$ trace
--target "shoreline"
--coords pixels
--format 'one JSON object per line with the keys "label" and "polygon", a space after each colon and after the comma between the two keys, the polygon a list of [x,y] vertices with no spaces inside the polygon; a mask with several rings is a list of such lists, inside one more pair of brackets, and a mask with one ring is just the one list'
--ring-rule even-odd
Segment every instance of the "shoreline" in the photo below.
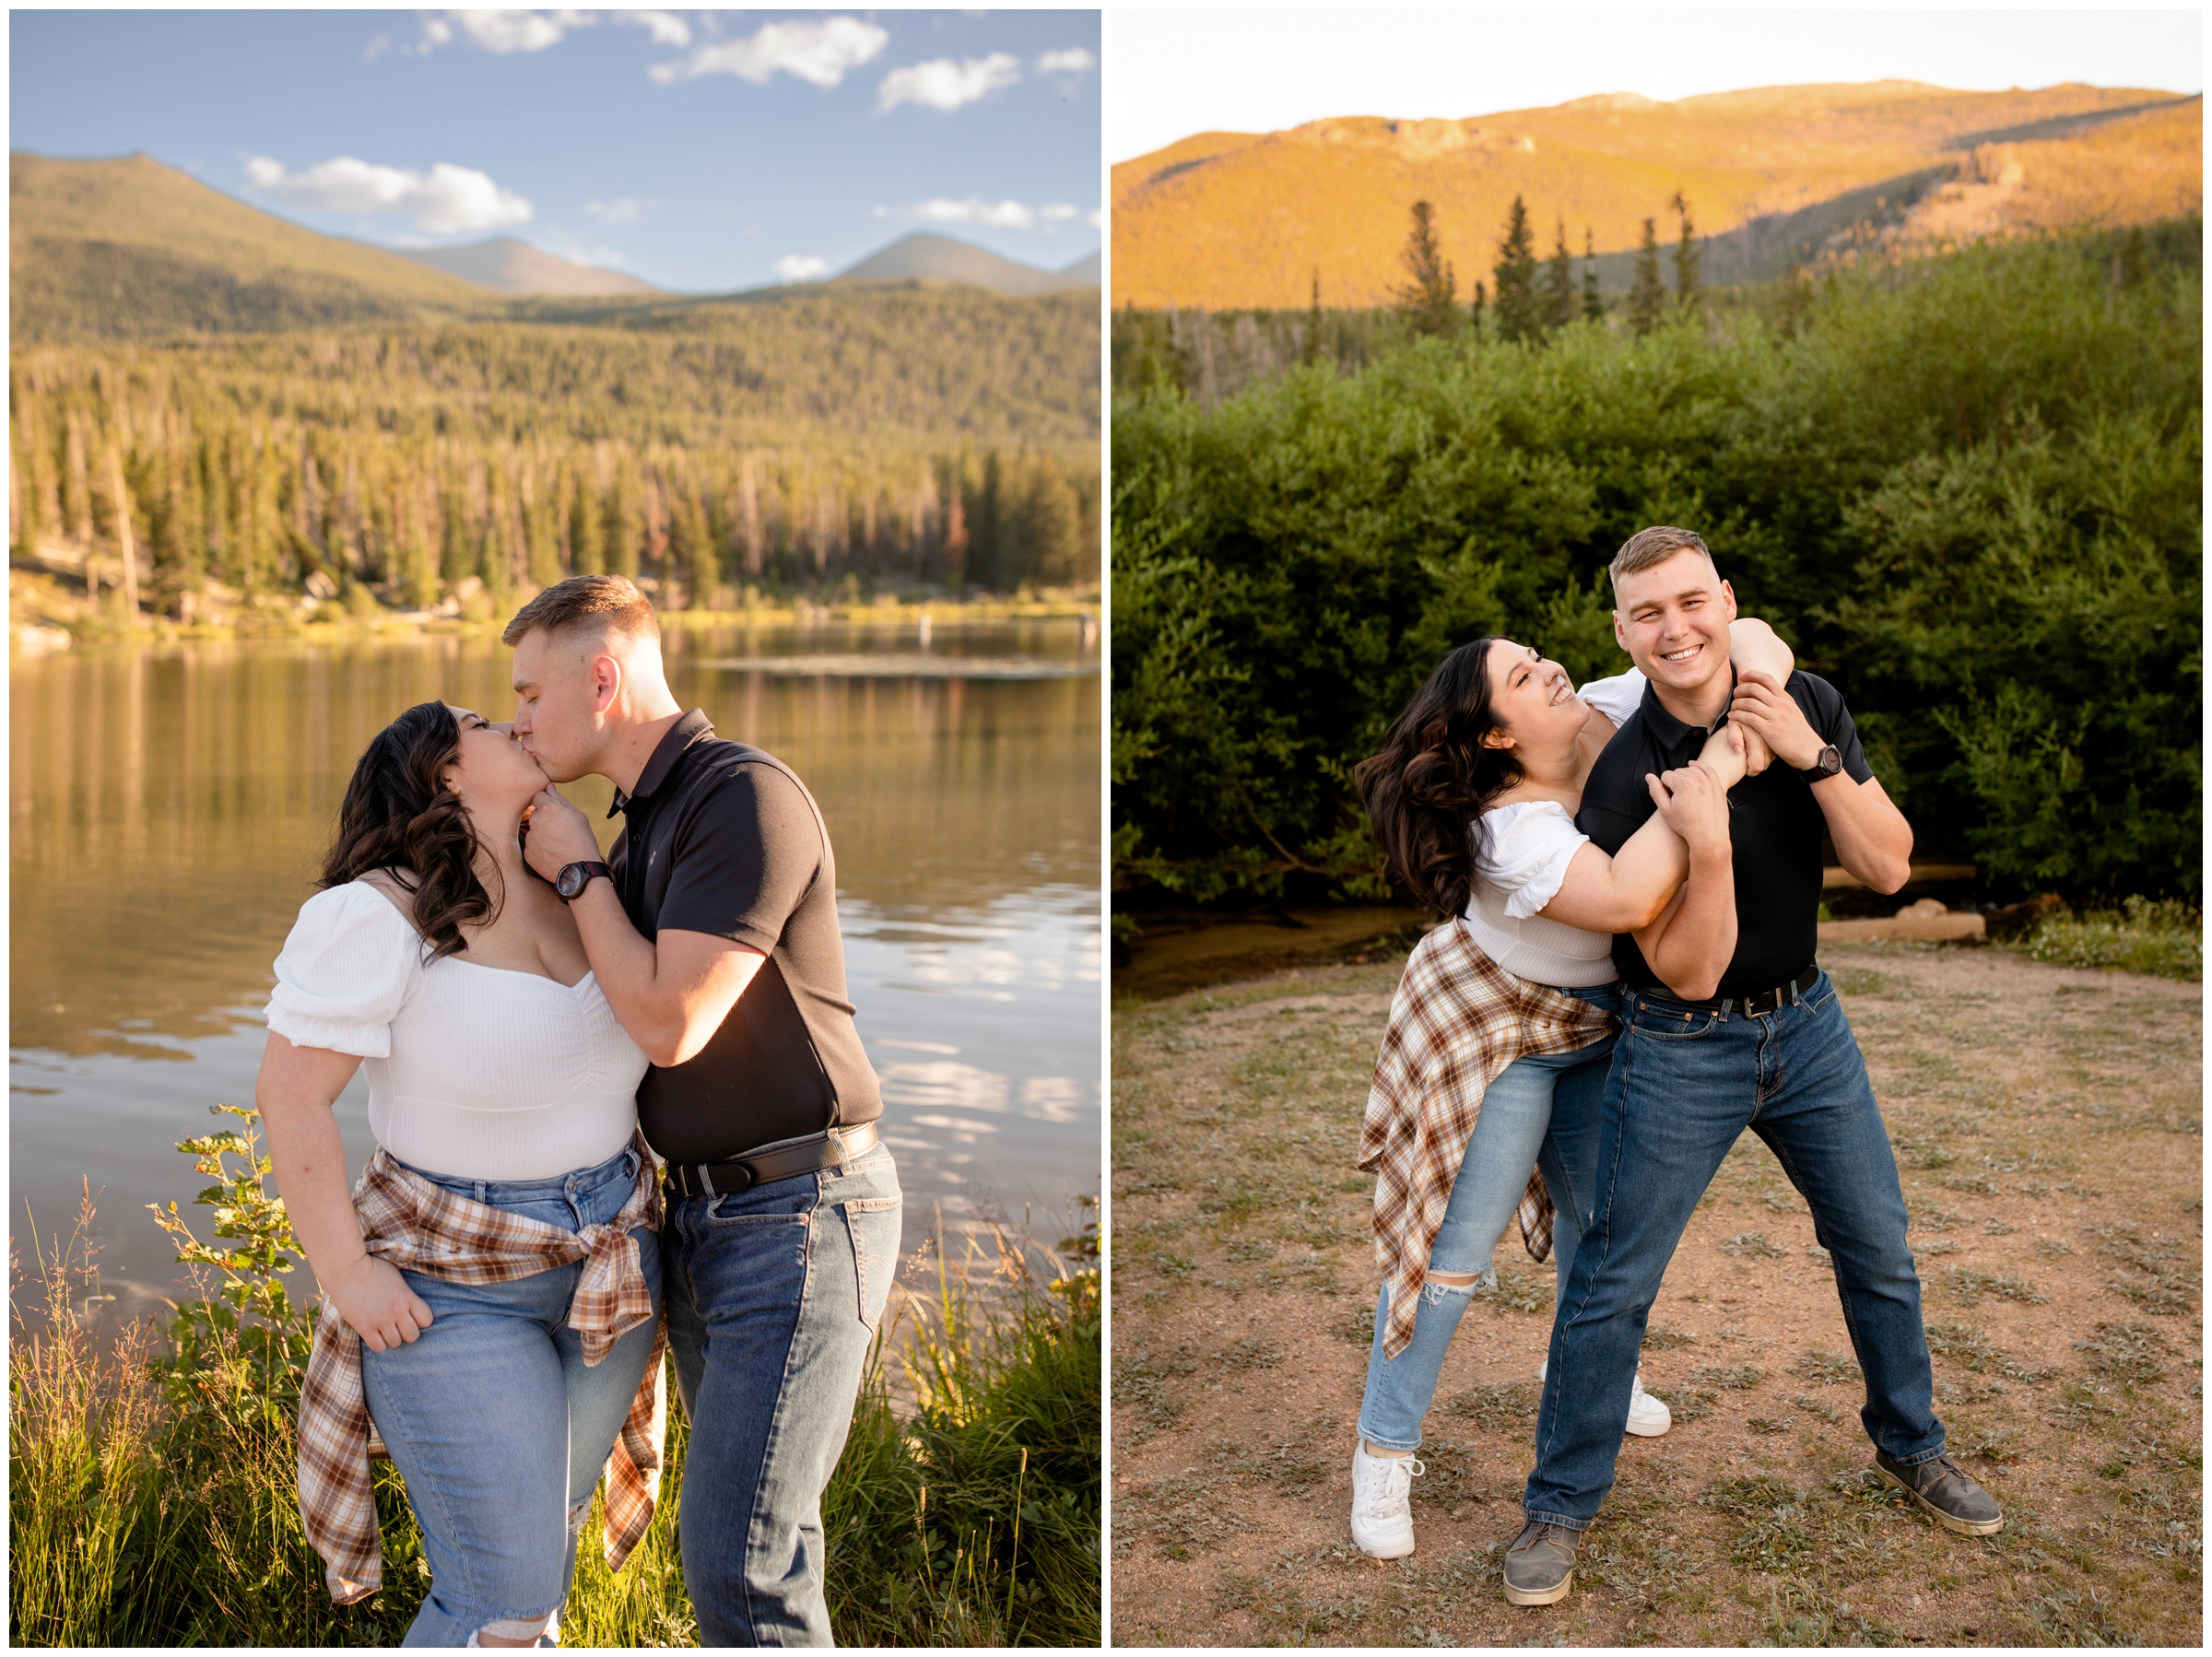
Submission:
{"label": "shoreline", "polygon": [[[241,621],[182,622],[164,617],[147,617],[137,629],[124,629],[100,617],[56,616],[50,611],[29,617],[13,613],[9,629],[10,658],[24,659],[63,651],[202,642],[339,644],[382,639],[498,637],[506,625],[503,617],[474,617],[434,611],[388,612],[382,615],[293,617],[265,611]],[[657,617],[665,632],[681,633],[724,628],[763,629],[842,624],[915,631],[924,618],[943,626],[1034,620],[1099,625],[1100,596],[1078,592],[1030,597],[892,599],[818,605],[801,599],[787,605],[722,610],[660,611]]]}

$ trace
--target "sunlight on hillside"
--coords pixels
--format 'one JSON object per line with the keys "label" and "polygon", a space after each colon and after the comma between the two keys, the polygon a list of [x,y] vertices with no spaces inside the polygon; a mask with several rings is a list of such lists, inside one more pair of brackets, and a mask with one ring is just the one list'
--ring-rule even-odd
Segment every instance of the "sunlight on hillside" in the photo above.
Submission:
{"label": "sunlight on hillside", "polygon": [[1524,197],[1545,253],[1560,226],[1578,257],[1589,233],[1602,258],[1634,248],[1646,216],[1671,227],[1665,203],[1679,188],[1695,206],[1698,229],[1719,243],[1742,231],[1743,250],[1720,247],[1716,278],[1775,276],[1803,242],[1747,232],[1755,221],[1798,214],[1813,248],[1863,245],[1868,239],[1936,243],[2067,225],[2129,225],[2195,211],[2201,206],[2201,98],[2074,84],[2035,91],[1962,93],[1907,81],[1860,86],[1759,88],[1664,103],[1620,93],[1459,121],[1404,121],[1353,115],[1266,135],[1205,133],[1113,168],[1114,299],[1118,305],[1304,308],[1317,278],[1324,306],[1359,307],[1389,302],[1410,203],[1430,200],[1464,293],[1488,276],[1500,227],[1515,194]]}

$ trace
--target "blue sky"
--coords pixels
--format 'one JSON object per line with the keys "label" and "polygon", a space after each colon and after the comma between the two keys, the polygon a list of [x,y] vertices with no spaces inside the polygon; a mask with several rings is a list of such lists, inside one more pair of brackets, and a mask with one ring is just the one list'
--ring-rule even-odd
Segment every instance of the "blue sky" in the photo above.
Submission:
{"label": "blue sky", "polygon": [[1712,10],[1641,3],[1602,9],[1494,7],[1461,4],[1414,9],[1217,4],[1205,7],[1115,9],[1109,23],[1108,157],[1118,163],[1203,131],[1269,132],[1335,115],[1458,118],[1548,106],[1586,95],[1628,90],[1664,100],[1752,87],[1904,78],[1967,90],[2047,87],[2068,81],[2195,94],[2203,89],[2204,27],[2201,10],[2054,9],[1991,6],[1948,8],[1751,0]]}
{"label": "blue sky", "polygon": [[390,245],[453,245],[510,234],[560,256],[620,269],[675,291],[717,291],[829,274],[916,229],[954,235],[1035,266],[1060,267],[1098,248],[1101,149],[1097,11],[994,12],[13,12],[10,17],[10,147],[65,158],[147,153],[241,199],[314,229]]}

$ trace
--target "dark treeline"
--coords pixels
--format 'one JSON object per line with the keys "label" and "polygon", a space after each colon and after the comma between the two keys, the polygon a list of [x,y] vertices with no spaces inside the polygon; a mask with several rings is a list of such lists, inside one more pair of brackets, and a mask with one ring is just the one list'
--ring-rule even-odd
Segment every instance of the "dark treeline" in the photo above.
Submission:
{"label": "dark treeline", "polygon": [[1384,891],[1347,773],[1444,650],[1487,630],[1538,644],[1581,678],[1621,670],[1602,569],[1630,533],[1654,522],[1699,529],[1747,610],[1769,617],[1850,699],[1875,767],[1916,825],[1921,857],[1973,856],[1991,893],[2198,895],[2200,872],[2201,271],[2194,222],[2135,233],[2014,243],[1912,263],[1862,267],[1670,305],[1641,337],[1618,309],[1510,345],[1466,328],[1439,339],[1395,312],[1114,316],[1113,864],[1120,907]]}
{"label": "dark treeline", "polygon": [[664,607],[717,607],[755,597],[902,584],[1003,592],[1097,580],[1100,539],[1095,310],[1058,300],[919,292],[640,314],[625,326],[474,323],[171,345],[52,347],[17,352],[11,370],[10,544],[95,554],[90,569],[121,580],[126,546],[147,603],[177,617],[308,587],[402,608],[427,606],[465,586],[480,606],[571,573],[609,570],[644,578]]}

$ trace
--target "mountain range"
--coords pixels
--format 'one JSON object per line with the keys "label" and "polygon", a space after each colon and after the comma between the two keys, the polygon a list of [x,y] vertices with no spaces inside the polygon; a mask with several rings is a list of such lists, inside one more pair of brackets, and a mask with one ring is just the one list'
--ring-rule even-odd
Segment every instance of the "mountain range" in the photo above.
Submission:
{"label": "mountain range", "polygon": [[[696,296],[670,296],[630,276],[564,261],[512,237],[438,250],[394,250],[313,231],[241,203],[142,154],[117,159],[61,159],[17,152],[10,155],[10,339],[22,343],[85,338],[270,332],[441,317],[509,315],[519,303],[540,314],[546,306],[597,300],[596,308],[689,303]],[[1056,272],[1036,269],[943,236],[915,233],[855,264],[833,283],[966,284],[1006,295],[1040,294],[1100,285],[1100,254]]]}
{"label": "mountain range", "polygon": [[1488,275],[1512,198],[1526,202],[1540,258],[1550,254],[1559,225],[1579,262],[1590,235],[1606,289],[1625,288],[1646,217],[1665,245],[1678,233],[1669,199],[1681,191],[1704,241],[1707,281],[1758,280],[1876,240],[1914,248],[2081,225],[2124,225],[2202,212],[2202,97],[2072,84],[2038,90],[1961,92],[1909,81],[1758,88],[1663,102],[1625,92],[1461,120],[1328,119],[1270,134],[1203,133],[1112,169],[1115,304],[1303,309],[1318,279],[1322,304],[1352,308],[1390,302],[1415,200],[1430,200],[1464,294]]}

